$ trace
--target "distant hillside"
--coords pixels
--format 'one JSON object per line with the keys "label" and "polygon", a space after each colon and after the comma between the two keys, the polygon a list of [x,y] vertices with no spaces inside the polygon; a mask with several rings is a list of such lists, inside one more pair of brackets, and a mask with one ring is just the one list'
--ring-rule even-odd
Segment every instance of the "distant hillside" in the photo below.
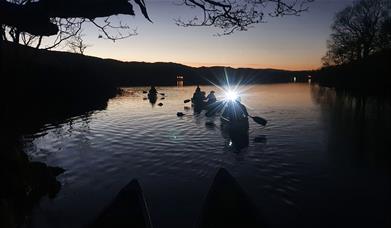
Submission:
{"label": "distant hillside", "polygon": [[221,82],[225,77],[225,70],[233,82],[241,80],[247,83],[259,83],[290,82],[294,76],[299,79],[307,74],[307,72],[298,72],[268,69],[257,69],[239,68],[239,69],[219,67],[204,67],[196,68],[174,63],[156,63],[134,62],[125,62],[109,59],[104,59],[65,52],[61,52],[40,50],[19,46],[17,53],[16,48],[10,44],[6,44],[5,47],[5,66],[17,65],[27,67],[30,75],[32,73],[61,75],[65,77],[73,77],[77,75],[81,77],[91,77],[95,79],[102,79],[107,82],[120,86],[145,85],[155,84],[158,85],[176,85],[176,76],[180,75],[184,76],[184,84],[203,84],[209,81],[216,82]]}

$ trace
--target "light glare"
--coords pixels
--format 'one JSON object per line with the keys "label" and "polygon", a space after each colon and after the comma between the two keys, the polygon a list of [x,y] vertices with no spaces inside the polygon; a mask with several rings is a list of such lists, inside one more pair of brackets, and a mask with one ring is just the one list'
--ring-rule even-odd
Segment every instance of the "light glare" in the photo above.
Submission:
{"label": "light glare", "polygon": [[226,94],[226,99],[231,101],[235,101],[238,97],[238,94],[236,92],[232,91],[227,91]]}

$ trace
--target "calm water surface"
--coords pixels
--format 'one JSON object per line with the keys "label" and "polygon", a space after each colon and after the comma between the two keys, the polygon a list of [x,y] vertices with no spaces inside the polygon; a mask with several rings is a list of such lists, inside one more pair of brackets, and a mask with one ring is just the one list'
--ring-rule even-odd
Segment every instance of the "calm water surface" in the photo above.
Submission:
{"label": "calm water surface", "polygon": [[[383,227],[390,223],[390,179],[389,158],[391,119],[391,109],[389,104],[369,99],[363,100],[307,84],[248,85],[242,100],[249,108],[250,114],[265,117],[269,122],[265,129],[250,120],[249,146],[240,150],[235,149],[226,134],[220,130],[220,118],[207,118],[203,114],[194,114],[189,104],[184,104],[183,100],[191,97],[195,87],[159,87],[158,91],[166,94],[161,106],[149,104],[142,87],[124,88],[126,93],[109,101],[107,109],[69,119],[60,124],[49,124],[35,134],[24,137],[26,151],[32,160],[43,161],[50,165],[62,167],[67,171],[58,177],[63,187],[55,199],[46,198],[33,210],[32,227],[82,227],[90,223],[115,196],[118,191],[132,179],[137,178],[144,190],[154,227],[191,227],[198,217],[209,187],[219,167],[224,167],[234,176],[258,206],[268,223],[275,227],[327,227],[350,226]],[[218,96],[222,94],[213,86],[204,86],[204,91],[216,90]],[[187,115],[180,118],[176,116],[179,110]],[[214,122],[216,127],[206,126],[205,122]]]}

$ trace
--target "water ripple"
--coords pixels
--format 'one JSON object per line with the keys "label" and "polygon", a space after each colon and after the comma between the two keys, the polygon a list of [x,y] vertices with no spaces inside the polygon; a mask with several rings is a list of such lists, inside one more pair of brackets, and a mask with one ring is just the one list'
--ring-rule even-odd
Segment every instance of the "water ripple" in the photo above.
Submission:
{"label": "water ripple", "polygon": [[[57,125],[45,125],[37,134],[25,136],[27,154],[34,159],[46,162],[50,165],[63,167],[67,170],[61,177],[64,187],[59,194],[58,202],[73,202],[81,195],[90,195],[99,194],[113,197],[114,191],[133,178],[141,180],[146,191],[151,193],[150,198],[164,197],[160,191],[151,189],[160,189],[159,183],[166,183],[171,190],[179,193],[185,183],[195,191],[204,191],[219,167],[226,167],[236,176],[245,178],[244,187],[250,192],[264,191],[271,197],[276,197],[288,205],[295,205],[292,195],[299,191],[302,175],[299,168],[306,163],[306,156],[318,156],[307,152],[313,149],[317,142],[306,138],[318,130],[317,120],[318,114],[312,103],[302,103],[299,110],[296,106],[276,106],[276,100],[268,100],[264,93],[258,95],[263,99],[247,100],[244,96],[244,102],[252,108],[251,112],[269,119],[269,125],[264,129],[250,120],[249,147],[238,154],[227,147],[227,139],[222,135],[219,118],[207,118],[202,114],[192,116],[192,110],[186,109],[184,117],[178,118],[175,113],[184,109],[183,99],[192,96],[193,87],[173,88],[160,88],[166,95],[162,107],[152,106],[141,91],[147,88],[128,88],[123,96],[111,100],[106,110],[98,111],[91,114],[72,118]],[[91,216],[82,219],[91,219],[101,208],[93,208],[94,203],[90,202]],[[64,217],[75,216],[78,211],[64,211]],[[213,121],[217,125],[212,129],[205,126],[205,121]],[[262,202],[260,194],[251,194],[257,202]],[[61,204],[52,203],[49,207],[56,211]],[[261,135],[264,139],[259,143],[255,142],[254,138]],[[303,123],[300,127],[294,124],[297,120]],[[204,87],[207,91],[216,89],[214,87]],[[286,97],[276,97],[282,102]],[[307,88],[304,96],[310,96]],[[65,225],[67,219],[61,220]],[[301,145],[298,141],[307,143]],[[301,92],[302,87],[296,89]]]}

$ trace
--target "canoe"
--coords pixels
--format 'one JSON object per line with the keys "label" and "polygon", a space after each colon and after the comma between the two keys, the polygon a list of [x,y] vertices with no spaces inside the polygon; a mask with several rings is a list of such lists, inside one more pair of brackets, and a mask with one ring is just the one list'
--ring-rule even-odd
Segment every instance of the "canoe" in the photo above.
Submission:
{"label": "canoe", "polygon": [[118,194],[111,204],[107,206],[90,227],[99,228],[125,227],[140,228],[150,228],[152,227],[148,208],[143,194],[140,186],[137,180],[133,180],[123,188]]}
{"label": "canoe", "polygon": [[265,227],[260,221],[259,213],[257,209],[246,193],[244,191],[239,184],[224,168],[220,168],[210,188],[204,203],[201,214],[196,226],[200,228],[207,228],[211,227],[218,228],[242,227],[251,228],[255,228]]}

